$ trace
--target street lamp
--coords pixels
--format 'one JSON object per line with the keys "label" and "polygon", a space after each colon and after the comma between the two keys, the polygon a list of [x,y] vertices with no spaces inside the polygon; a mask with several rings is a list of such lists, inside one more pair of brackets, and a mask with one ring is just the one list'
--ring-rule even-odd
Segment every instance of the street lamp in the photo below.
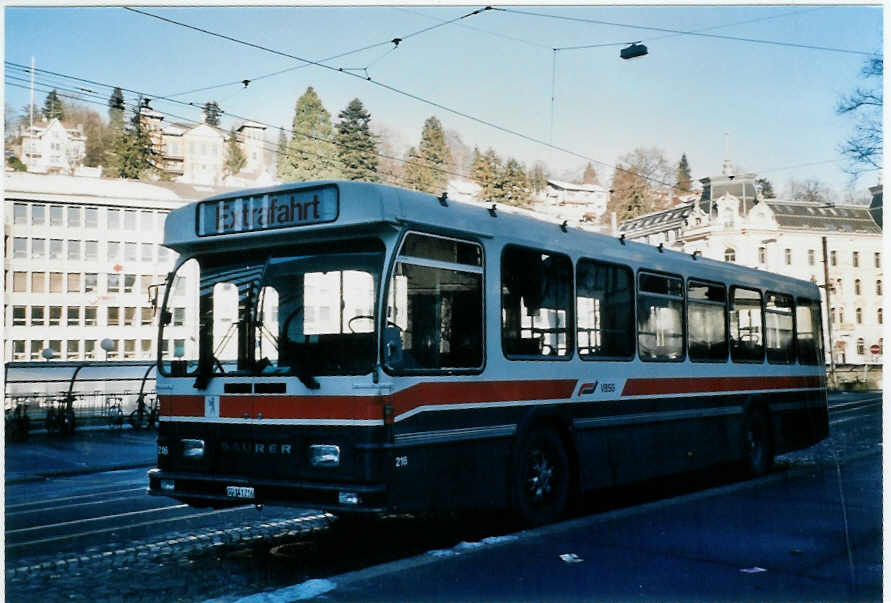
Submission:
{"label": "street lamp", "polygon": [[634,42],[629,44],[629,46],[620,50],[620,58],[627,60],[640,57],[648,54],[647,47],[639,42]]}
{"label": "street lamp", "polygon": [[44,348],[41,352],[41,356],[47,361],[51,360],[54,356],[54,352],[49,348]]}
{"label": "street lamp", "polygon": [[115,341],[109,338],[105,338],[100,341],[100,346],[105,352],[105,359],[107,362],[107,356],[110,351],[114,350],[115,346]]}

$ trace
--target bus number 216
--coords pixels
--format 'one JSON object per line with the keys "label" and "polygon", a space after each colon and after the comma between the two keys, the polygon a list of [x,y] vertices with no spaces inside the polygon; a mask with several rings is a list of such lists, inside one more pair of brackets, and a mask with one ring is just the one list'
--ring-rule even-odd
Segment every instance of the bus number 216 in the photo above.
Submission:
{"label": "bus number 216", "polygon": [[408,463],[408,457],[406,456],[399,456],[395,457],[395,467],[397,468],[406,467]]}

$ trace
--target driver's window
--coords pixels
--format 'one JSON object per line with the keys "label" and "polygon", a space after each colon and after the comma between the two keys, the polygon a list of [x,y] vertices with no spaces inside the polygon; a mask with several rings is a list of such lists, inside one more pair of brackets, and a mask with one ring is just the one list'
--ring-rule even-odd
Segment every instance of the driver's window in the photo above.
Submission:
{"label": "driver's window", "polygon": [[385,360],[388,366],[396,370],[469,369],[482,367],[483,345],[482,249],[478,244],[439,236],[410,233],[405,238],[389,285],[387,315],[383,335]]}
{"label": "driver's window", "polygon": [[238,323],[239,301],[238,288],[233,282],[219,282],[214,285],[212,301],[213,305],[213,356],[221,362],[229,361],[234,362],[238,359]]}

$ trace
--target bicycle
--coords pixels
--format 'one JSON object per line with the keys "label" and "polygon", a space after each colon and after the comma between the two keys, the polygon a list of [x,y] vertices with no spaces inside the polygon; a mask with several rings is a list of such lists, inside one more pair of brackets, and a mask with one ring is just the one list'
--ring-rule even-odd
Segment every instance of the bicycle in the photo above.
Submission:
{"label": "bicycle", "polygon": [[120,402],[120,398],[110,398],[107,403],[106,412],[107,419],[110,426],[119,430],[123,430],[123,411]]}
{"label": "bicycle", "polygon": [[137,408],[129,414],[129,421],[134,430],[149,429],[155,429],[158,419],[158,411],[157,402],[147,406],[144,399],[146,396],[140,395],[138,399]]}
{"label": "bicycle", "polygon": [[76,419],[73,407],[74,395],[67,395],[62,399],[56,400],[53,405],[48,409],[44,424],[48,433],[64,436],[72,434],[76,428]]}

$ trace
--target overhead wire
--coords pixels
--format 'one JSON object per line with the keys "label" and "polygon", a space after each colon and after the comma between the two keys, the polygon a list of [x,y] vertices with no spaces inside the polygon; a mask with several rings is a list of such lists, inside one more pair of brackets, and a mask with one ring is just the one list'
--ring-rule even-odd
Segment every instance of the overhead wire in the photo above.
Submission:
{"label": "overhead wire", "polygon": [[873,52],[796,43],[717,34],[706,33],[702,31],[681,30],[661,27],[640,25],[563,15],[559,15],[509,8],[493,7],[493,10],[507,13],[560,20],[579,22],[646,31],[650,31],[727,40],[786,47],[869,56],[875,56]]}

